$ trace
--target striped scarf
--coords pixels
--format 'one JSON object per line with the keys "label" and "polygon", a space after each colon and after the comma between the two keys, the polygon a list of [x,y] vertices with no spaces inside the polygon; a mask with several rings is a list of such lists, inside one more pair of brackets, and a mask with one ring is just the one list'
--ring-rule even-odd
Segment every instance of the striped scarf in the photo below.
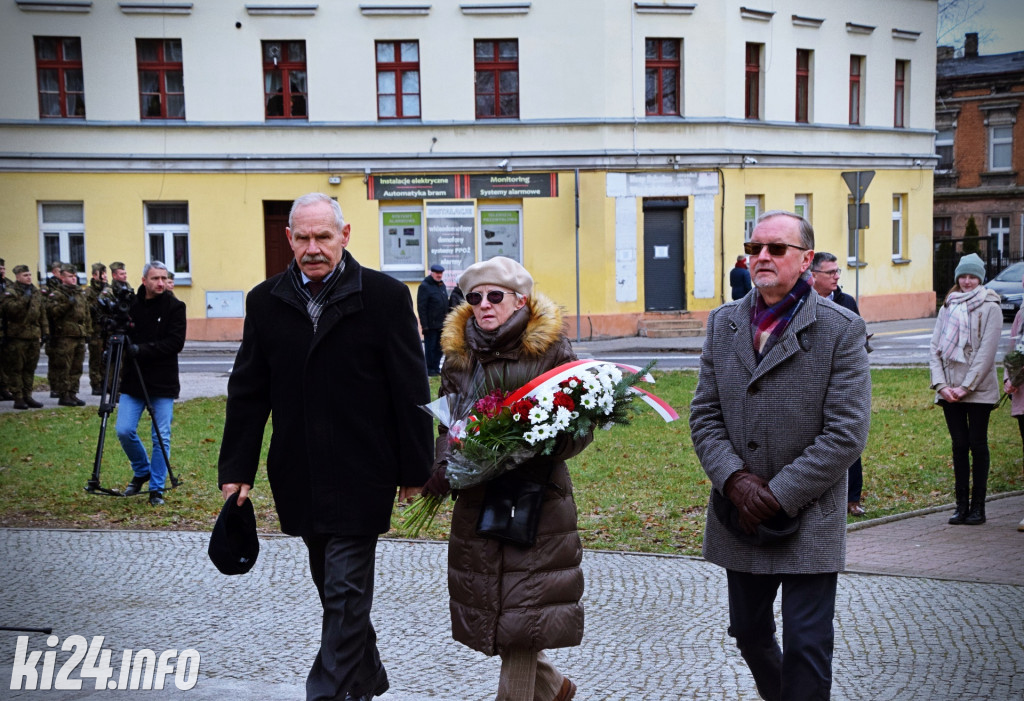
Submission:
{"label": "striped scarf", "polygon": [[941,358],[957,362],[966,362],[964,349],[970,338],[970,313],[979,308],[986,301],[988,290],[982,284],[970,292],[954,292],[949,294],[937,320],[941,327],[938,342],[937,353]]}
{"label": "striped scarf", "polygon": [[755,302],[751,309],[751,330],[754,349],[759,363],[783,334],[791,321],[806,300],[812,289],[806,277],[800,277],[790,291],[782,300],[771,306],[766,305],[760,294],[755,295]]}
{"label": "striped scarf", "polygon": [[323,308],[340,279],[345,266],[344,258],[323,280],[323,286],[314,297],[303,282],[302,272],[293,260],[290,266],[291,273],[290,278],[294,288],[300,300],[304,302],[308,314],[313,325],[314,335],[317,330],[318,324]]}

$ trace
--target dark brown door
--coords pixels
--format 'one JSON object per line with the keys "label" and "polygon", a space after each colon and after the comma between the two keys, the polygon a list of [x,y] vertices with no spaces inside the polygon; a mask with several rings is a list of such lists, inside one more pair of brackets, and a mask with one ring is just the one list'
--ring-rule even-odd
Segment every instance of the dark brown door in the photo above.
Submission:
{"label": "dark brown door", "polygon": [[287,240],[285,232],[292,201],[275,201],[265,200],[263,204],[264,218],[266,275],[267,278],[284,271],[293,258],[293,254]]}

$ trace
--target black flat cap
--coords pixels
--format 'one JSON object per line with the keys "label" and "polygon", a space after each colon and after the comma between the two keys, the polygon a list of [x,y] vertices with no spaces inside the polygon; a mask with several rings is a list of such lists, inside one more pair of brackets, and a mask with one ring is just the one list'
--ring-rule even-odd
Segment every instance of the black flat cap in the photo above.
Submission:
{"label": "black flat cap", "polygon": [[246,574],[253,567],[259,554],[259,547],[254,510],[251,500],[247,498],[241,506],[237,505],[237,493],[233,493],[226,501],[212,531],[208,549],[210,559],[220,572],[226,575]]}

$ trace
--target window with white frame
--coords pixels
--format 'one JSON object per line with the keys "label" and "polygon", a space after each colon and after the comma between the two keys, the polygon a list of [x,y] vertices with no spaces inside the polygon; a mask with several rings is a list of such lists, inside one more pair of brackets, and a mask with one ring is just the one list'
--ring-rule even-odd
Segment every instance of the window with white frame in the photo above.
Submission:
{"label": "window with white frame", "polygon": [[1012,166],[1012,155],[1013,129],[1012,125],[989,126],[989,170],[1010,170]]}
{"label": "window with white frame", "polygon": [[753,229],[756,224],[757,219],[763,211],[763,196],[759,195],[749,195],[745,197],[744,216],[744,241],[750,241]]}
{"label": "window with white frame", "polygon": [[940,128],[937,133],[935,141],[935,147],[938,158],[938,162],[936,166],[936,171],[948,171],[953,169],[954,163],[954,146],[955,130],[952,128]]}
{"label": "window with white frame", "polygon": [[40,255],[42,263],[48,269],[55,260],[74,265],[81,281],[85,279],[85,268],[86,264],[84,220],[84,208],[81,202],[39,203],[40,241]]}
{"label": "window with white frame", "polygon": [[146,261],[159,260],[165,264],[170,272],[174,273],[176,285],[191,283],[188,203],[145,203],[146,231]]}
{"label": "window with white frame", "polygon": [[901,260],[905,259],[905,212],[906,194],[894,194],[892,200],[892,260]]}
{"label": "window with white frame", "polygon": [[989,217],[988,228],[988,232],[989,236],[996,236],[997,243],[1000,254],[1004,256],[1008,254],[1010,245],[1010,217],[1006,216]]}
{"label": "window with white frame", "polygon": [[796,194],[794,200],[794,212],[805,219],[809,222],[812,222],[811,213],[811,194]]}

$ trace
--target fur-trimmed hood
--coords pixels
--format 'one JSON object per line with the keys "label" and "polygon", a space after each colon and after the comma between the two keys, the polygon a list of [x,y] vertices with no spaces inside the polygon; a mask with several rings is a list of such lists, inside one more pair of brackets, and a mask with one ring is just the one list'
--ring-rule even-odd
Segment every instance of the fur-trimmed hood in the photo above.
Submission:
{"label": "fur-trimmed hood", "polygon": [[[535,292],[526,301],[529,318],[518,347],[521,354],[530,357],[540,357],[562,338],[563,325],[561,308],[543,294]],[[445,363],[451,363],[452,368],[466,369],[472,362],[473,354],[467,334],[467,327],[471,324],[473,317],[472,306],[467,303],[463,303],[451,311],[446,318],[441,339],[442,349],[445,355]]]}

